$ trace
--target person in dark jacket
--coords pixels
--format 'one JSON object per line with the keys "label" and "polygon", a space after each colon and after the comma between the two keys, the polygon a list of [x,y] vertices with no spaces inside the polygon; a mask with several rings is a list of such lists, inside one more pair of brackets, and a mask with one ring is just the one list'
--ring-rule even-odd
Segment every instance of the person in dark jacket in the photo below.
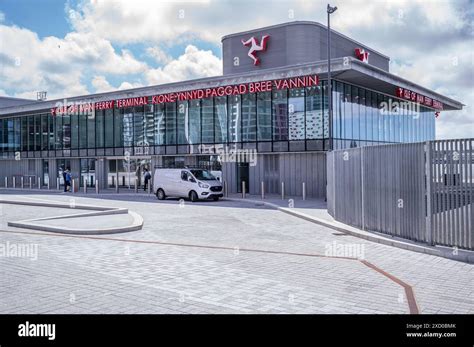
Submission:
{"label": "person in dark jacket", "polygon": [[[70,191],[71,185],[71,174],[69,168],[65,170],[65,192],[68,191]],[[69,190],[68,188],[69,186]]]}
{"label": "person in dark jacket", "polygon": [[144,191],[146,191],[148,187],[149,182],[151,178],[151,175],[149,171],[147,170],[149,169],[144,168]]}
{"label": "person in dark jacket", "polygon": [[64,169],[62,172],[62,174],[64,185],[64,192],[67,192],[67,186],[66,179],[67,173],[66,171],[68,170]]}

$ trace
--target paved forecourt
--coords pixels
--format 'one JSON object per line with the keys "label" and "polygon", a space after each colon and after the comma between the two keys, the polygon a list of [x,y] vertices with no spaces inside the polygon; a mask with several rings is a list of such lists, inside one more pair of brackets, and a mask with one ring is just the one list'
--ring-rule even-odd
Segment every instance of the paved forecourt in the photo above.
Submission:
{"label": "paved forecourt", "polygon": [[[89,196],[58,194],[25,194],[3,191],[1,197],[70,203],[71,197],[75,203],[127,208],[140,214],[144,221],[142,230],[122,234],[91,236],[48,234],[8,227],[6,221],[54,212],[0,205],[1,245],[37,247],[37,251],[22,257],[6,254],[0,257],[0,312],[5,313],[417,313],[474,313],[474,276],[473,265],[383,245],[357,238],[262,206],[230,201],[189,203],[171,199],[160,203],[150,196],[108,195],[106,199]],[[94,223],[85,219],[80,223]]]}

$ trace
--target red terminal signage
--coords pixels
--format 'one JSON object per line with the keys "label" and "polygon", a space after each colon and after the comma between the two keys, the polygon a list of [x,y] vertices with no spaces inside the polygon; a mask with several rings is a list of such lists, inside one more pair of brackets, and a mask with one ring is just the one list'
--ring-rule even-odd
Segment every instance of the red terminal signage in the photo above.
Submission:
{"label": "red terminal signage", "polygon": [[443,106],[442,102],[436,100],[415,92],[404,88],[398,87],[396,90],[396,96],[403,99],[410,101],[439,110],[443,110],[444,106]]}
{"label": "red terminal signage", "polygon": [[266,81],[252,82],[243,84],[223,86],[179,92],[175,92],[151,96],[151,103],[148,96],[138,97],[91,103],[86,103],[62,106],[51,109],[52,115],[73,114],[91,112],[95,110],[99,110],[140,106],[151,104],[158,104],[170,102],[193,100],[219,96],[229,96],[260,92],[269,92],[274,88],[278,90],[285,89],[309,87],[319,85],[319,77],[315,75]]}

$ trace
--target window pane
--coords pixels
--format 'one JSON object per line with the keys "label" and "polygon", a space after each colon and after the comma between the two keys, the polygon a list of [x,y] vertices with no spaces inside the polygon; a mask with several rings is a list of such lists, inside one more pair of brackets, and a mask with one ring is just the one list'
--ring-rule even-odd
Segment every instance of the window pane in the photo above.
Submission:
{"label": "window pane", "polygon": [[[336,80],[336,93],[335,100],[336,102],[335,113],[333,114],[335,126],[334,127],[334,137],[339,139],[343,138],[344,130],[344,126],[343,122],[344,118],[343,108],[344,94],[343,84]],[[337,144],[341,143],[338,140]]]}
{"label": "window pane", "polygon": [[14,119],[10,118],[8,119],[7,120],[7,127],[8,131],[7,140],[8,151],[13,151],[14,149]]}
{"label": "window pane", "polygon": [[360,88],[359,89],[359,97],[358,101],[359,105],[359,109],[360,129],[360,134],[359,138],[362,140],[366,141],[367,139],[367,126],[366,103],[366,94],[364,89]]}
{"label": "window pane", "polygon": [[214,137],[213,114],[213,98],[202,99],[202,143],[214,143]]}
{"label": "window pane", "polygon": [[88,141],[87,148],[92,149],[96,148],[95,147],[95,138],[96,140],[95,133],[95,129],[96,117],[97,113],[95,113],[95,116],[91,116],[87,117],[87,137]]}
{"label": "window pane", "polygon": [[229,142],[238,142],[242,141],[242,136],[241,125],[242,120],[241,103],[241,99],[242,101],[240,94],[235,96],[231,96],[228,101],[229,105],[228,106],[229,110],[228,127],[228,133],[229,139],[228,137]]}
{"label": "window pane", "polygon": [[343,110],[342,110],[344,118],[343,122],[343,126],[344,132],[343,137],[346,141],[347,140],[353,139],[353,135],[352,131],[353,125],[352,118],[351,99],[352,101],[351,92],[351,88],[348,84],[344,84],[344,89]]}
{"label": "window pane", "polygon": [[[322,92],[320,86],[315,86],[306,89],[306,119],[305,123],[306,133],[306,139],[318,139],[323,138],[323,130],[322,97]],[[334,117],[337,117],[337,110],[333,110]]]}
{"label": "window pane", "polygon": [[200,100],[189,100],[190,105],[189,112],[189,123],[190,143],[193,144],[197,144],[201,143],[201,111]]}
{"label": "window pane", "polygon": [[[21,140],[22,144],[21,149],[23,151],[27,151],[28,149],[28,117],[21,117]],[[0,144],[2,141],[2,127],[3,123],[1,121],[0,123]]]}
{"label": "window pane", "polygon": [[78,116],[79,120],[79,148],[83,149],[87,148],[87,118],[88,116],[84,114],[81,114]]}
{"label": "window pane", "polygon": [[123,147],[124,145],[123,138],[123,120],[124,116],[123,109],[119,109],[115,108],[114,111],[114,147],[118,148],[119,147]]}
{"label": "window pane", "polygon": [[153,114],[154,105],[145,105],[144,127],[145,129],[145,145],[149,146],[153,146],[154,144],[154,136],[155,138],[154,131],[154,112]]}
{"label": "window pane", "polygon": [[[252,94],[246,94],[242,96],[242,113],[241,111],[242,119],[242,123],[241,127],[242,135],[242,141],[247,142],[256,141],[257,131],[256,106],[256,94],[254,93]],[[233,110],[230,111],[233,112]]]}
{"label": "window pane", "polygon": [[144,123],[143,106],[139,107],[134,107],[133,110],[134,114],[133,119],[133,136],[134,146],[144,146]]}
{"label": "window pane", "polygon": [[289,93],[288,106],[289,128],[289,140],[297,140],[304,139],[305,135],[304,126],[304,88],[298,89],[290,89]]}
{"label": "window pane", "polygon": [[257,118],[258,126],[257,124],[258,134],[258,140],[261,141],[272,140],[271,134],[272,130],[271,107],[271,92],[263,92],[257,94]]}
{"label": "window pane", "polygon": [[166,122],[166,137],[165,135],[167,145],[176,144],[176,104],[174,103],[167,103],[166,106],[166,112],[165,116]]}
{"label": "window pane", "polygon": [[187,131],[188,131],[187,127],[188,121],[188,102],[186,101],[180,101],[179,103],[178,101],[177,118],[177,127],[178,144],[187,144],[188,135]]}
{"label": "window pane", "polygon": [[360,125],[359,104],[359,92],[357,87],[352,86],[352,100],[351,104],[352,120],[352,139],[357,140],[361,139],[360,138]]}
{"label": "window pane", "polygon": [[44,150],[48,150],[48,115],[45,114],[41,116],[41,149]]}
{"label": "window pane", "polygon": [[[33,117],[35,117],[34,137],[35,137],[35,150],[37,151],[41,150],[41,115],[37,115]],[[69,131],[69,135],[70,137],[70,132]],[[70,138],[68,139],[70,142]]]}
{"label": "window pane", "polygon": [[103,111],[96,111],[95,117],[96,121],[96,148],[100,148],[104,147],[104,115]]}
{"label": "window pane", "polygon": [[223,96],[224,97],[216,97],[214,101],[214,119],[215,143],[227,143],[227,97]]}
{"label": "window pane", "polygon": [[[21,149],[21,118],[17,117],[16,117],[14,122],[15,140],[15,151],[20,151]],[[47,148],[47,143],[46,145],[46,150]]]}
{"label": "window pane", "polygon": [[327,81],[323,81],[322,83],[323,93],[323,137],[325,138],[329,138],[329,109],[328,94]]}
{"label": "window pane", "polygon": [[0,119],[0,152],[4,152],[4,140],[3,136],[4,132],[4,120],[2,119]]}
{"label": "window pane", "polygon": [[105,110],[104,120],[105,128],[105,147],[113,147],[114,145],[114,118],[113,109],[107,109],[109,110]]}
{"label": "window pane", "polygon": [[273,94],[273,139],[277,141],[280,140],[288,140],[288,109],[287,90],[281,90],[279,91],[274,91]]}
{"label": "window pane", "polygon": [[155,144],[158,145],[164,145],[165,143],[165,125],[164,108],[165,110],[164,104],[158,104],[154,106],[154,115],[155,137]]}
{"label": "window pane", "polygon": [[[34,116],[28,116],[28,150],[30,151],[34,151]],[[4,127],[5,131],[7,130],[6,127],[6,122]]]}
{"label": "window pane", "polygon": [[77,149],[79,145],[79,115],[72,115],[71,118],[71,148],[73,149]]}
{"label": "window pane", "polygon": [[122,134],[123,140],[123,146],[126,147],[132,147],[133,145],[133,108],[126,108],[124,109],[123,110],[123,119],[122,117],[123,123],[123,130]]}
{"label": "window pane", "polygon": [[48,122],[49,130],[49,150],[54,150],[55,140],[55,127],[56,117],[51,114],[48,114],[49,124]]}

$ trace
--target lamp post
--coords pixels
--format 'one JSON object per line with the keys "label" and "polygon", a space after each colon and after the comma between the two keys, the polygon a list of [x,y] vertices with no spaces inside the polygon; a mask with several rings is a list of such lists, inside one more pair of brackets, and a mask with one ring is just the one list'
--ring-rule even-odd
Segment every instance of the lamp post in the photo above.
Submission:
{"label": "lamp post", "polygon": [[327,47],[328,57],[327,55],[328,73],[328,86],[327,84],[328,92],[328,113],[329,123],[328,121],[329,129],[329,149],[331,150],[333,149],[332,140],[331,141],[332,135],[332,123],[333,119],[332,108],[332,97],[331,74],[331,53],[330,30],[330,15],[336,11],[338,7],[331,7],[328,3],[327,8]]}

